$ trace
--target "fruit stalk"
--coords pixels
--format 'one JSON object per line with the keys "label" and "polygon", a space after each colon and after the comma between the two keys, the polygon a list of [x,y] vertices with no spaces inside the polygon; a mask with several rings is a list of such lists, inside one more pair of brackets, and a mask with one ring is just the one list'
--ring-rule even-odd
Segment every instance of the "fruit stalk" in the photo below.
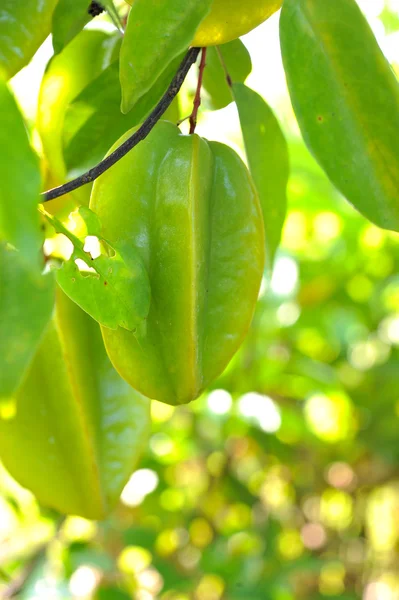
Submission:
{"label": "fruit stalk", "polygon": [[190,135],[194,134],[197,122],[198,112],[199,108],[201,104],[201,93],[203,78],[204,71],[206,64],[206,47],[202,48],[201,60],[199,68],[198,82],[196,92],[194,99],[193,111],[190,117]]}

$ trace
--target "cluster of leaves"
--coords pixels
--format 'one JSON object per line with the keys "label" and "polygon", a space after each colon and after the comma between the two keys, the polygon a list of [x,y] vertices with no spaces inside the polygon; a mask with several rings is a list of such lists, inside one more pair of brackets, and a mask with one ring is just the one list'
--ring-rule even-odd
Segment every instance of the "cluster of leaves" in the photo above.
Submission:
{"label": "cluster of leaves", "polygon": [[[82,29],[88,20],[87,3],[61,0],[56,4],[32,4],[31,9],[35,14],[44,10],[52,14],[52,18],[42,23],[42,35],[35,40],[38,46],[46,32],[52,31],[54,54],[46,69],[40,89],[37,117],[33,125],[41,138],[41,165],[29,145],[23,121],[7,84],[3,80],[2,121],[2,149],[13,139],[13,148],[5,153],[1,169],[4,173],[0,236],[3,242],[17,249],[13,261],[27,261],[36,274],[27,295],[25,281],[13,285],[13,313],[5,302],[0,318],[9,323],[20,321],[19,332],[10,330],[3,340],[8,349],[1,359],[7,373],[7,385],[0,383],[0,398],[7,399],[17,392],[51,314],[54,286],[47,285],[53,274],[41,275],[41,247],[44,240],[37,209],[40,187],[40,166],[44,178],[42,189],[63,183],[96,165],[123,133],[142,122],[164,94],[181,62],[198,25],[209,9],[209,2],[176,2],[175,12],[166,6],[135,4],[122,37],[119,13],[111,2],[103,4],[107,10],[102,19],[111,19],[115,26],[111,31]],[[144,328],[150,301],[148,278],[140,261],[131,248],[116,248],[112,241],[102,239],[101,226],[87,208],[84,217],[88,222],[80,238],[70,231],[71,222],[62,223],[76,204],[87,204],[91,185],[86,186],[49,205],[45,223],[51,226],[46,236],[61,232],[74,246],[71,256],[57,273],[57,282],[68,295],[102,325],[113,328],[120,326],[138,332]],[[270,271],[286,213],[286,186],[288,178],[288,154],[285,140],[277,120],[263,99],[243,83],[252,69],[249,53],[240,40],[234,40],[220,49],[210,47],[203,84],[209,110],[221,109],[235,100],[239,109],[248,159],[265,213],[268,265]],[[1,64],[7,77],[12,75],[32,57],[20,24],[20,28],[0,30],[1,47],[15,47],[24,57],[23,64],[12,55],[2,55]],[[92,260],[84,245],[86,236],[97,237],[115,256],[102,255]],[[47,291],[46,302],[35,304],[35,319],[27,308],[31,296],[37,295],[43,288]],[[164,116],[176,122],[187,115],[181,114],[177,98]],[[11,4],[3,21],[9,23],[22,18]],[[21,340],[18,352],[9,341],[13,337]],[[7,268],[0,275],[3,285],[11,290],[6,279]],[[4,246],[4,259],[11,263],[10,248]],[[16,174],[17,164],[21,174]]]}
{"label": "cluster of leaves", "polygon": [[[346,205],[288,126],[291,154],[290,209],[272,280],[267,280],[247,342],[212,390],[190,408],[173,408],[153,403],[153,432],[145,458],[125,490],[119,510],[107,521],[98,525],[70,517],[42,556],[30,568],[21,598],[83,596],[104,599],[126,598],[176,600],[343,598],[349,600],[382,588],[393,597],[399,587],[397,575],[399,530],[396,517],[399,505],[397,432],[399,412],[395,393],[398,369],[399,325],[398,236],[375,227]],[[13,369],[0,369],[0,396],[9,398],[30,361],[52,310],[55,283],[51,273],[42,276],[40,258],[43,236],[37,211],[42,171],[46,189],[95,165],[120,135],[143,120],[165,91],[200,20],[201,3],[182,1],[179,7],[187,11],[187,25],[182,35],[172,35],[175,19],[163,19],[174,43],[154,58],[149,35],[135,45],[128,27],[120,54],[119,17],[111,2],[103,3],[117,26],[112,32],[81,30],[88,20],[86,1],[41,2],[49,17],[37,13],[33,0],[11,19],[20,25],[28,21],[37,38],[25,41],[26,27],[9,27],[10,19],[0,19],[0,40],[15,36],[7,47],[27,50],[0,56],[0,62],[7,78],[25,65],[53,26],[55,54],[42,80],[37,124],[42,144],[41,166],[30,146],[21,115],[5,81],[0,80],[0,179],[0,237],[19,250],[3,245],[0,254],[0,355]],[[308,142],[332,180],[370,220],[396,230],[396,206],[389,203],[397,175],[384,151],[395,147],[395,108],[383,112],[377,139],[368,128],[379,108],[374,97],[354,129],[340,109],[347,81],[344,76],[335,91],[336,112],[315,111],[311,85],[304,91],[289,79],[300,125],[309,132]],[[262,98],[244,85],[252,63],[243,43],[235,40],[220,49],[210,49],[204,81],[204,107],[214,111],[237,101],[245,151],[263,201],[270,257],[276,252],[285,216],[284,184],[288,176],[287,149],[278,122]],[[0,553],[6,576],[18,575],[39,543],[53,538],[55,517],[39,508],[33,498],[3,474],[1,478],[0,523],[4,523]],[[62,246],[67,236],[74,246],[72,257],[57,274],[66,287],[77,274],[75,260],[89,261],[82,240],[89,234],[101,239],[101,232],[89,213],[83,214],[87,227],[83,236],[71,234],[63,223],[76,203],[86,203],[89,190],[83,188],[49,210],[45,227],[51,254],[64,256]],[[287,72],[319,74],[322,89],[329,72],[324,53],[300,46],[304,42],[291,32],[293,3],[288,0],[283,43]],[[96,276],[85,277],[91,287],[103,290],[109,264],[120,266],[128,285],[143,275],[137,262],[107,240],[102,241],[112,252],[97,259]],[[185,109],[193,98],[189,84],[166,116],[177,122],[187,116]],[[366,96],[376,74],[362,71],[357,80],[358,96]],[[336,57],[342,52],[353,61],[349,69],[361,70],[363,65],[349,47],[331,49]],[[365,203],[364,181],[377,192],[379,211]],[[109,326],[125,323],[131,330],[138,325],[131,314],[122,313]],[[350,39],[345,31],[352,19],[335,23],[337,39]],[[6,327],[18,322],[20,328],[13,340],[25,343],[14,348]],[[337,145],[335,119],[343,114],[341,130],[349,133]],[[382,15],[389,28],[395,29],[395,20],[387,7]],[[132,71],[124,58],[128,49],[140,69]],[[312,56],[312,64],[295,64],[303,55]],[[234,83],[231,89],[226,82],[224,64]],[[303,92],[310,110],[302,114]],[[7,403],[1,406],[1,417],[7,418]],[[145,296],[136,312],[145,312]],[[350,166],[349,181],[341,178]],[[154,21],[149,10],[142,18]]]}
{"label": "cluster of leaves", "polygon": [[[369,586],[382,586],[396,594],[399,532],[396,516],[399,504],[397,481],[399,460],[397,438],[399,422],[396,387],[399,364],[399,285],[396,274],[399,266],[399,237],[370,225],[342,201],[298,139],[292,138],[292,177],[290,185],[290,212],[270,288],[264,290],[248,340],[228,370],[207,395],[188,407],[173,408],[153,403],[153,430],[146,456],[125,490],[120,507],[110,519],[98,525],[70,517],[29,578],[24,597],[34,599],[37,589],[61,599],[84,594],[100,599],[153,597],[168,600],[223,598],[286,599],[359,598]],[[37,541],[27,548],[26,539],[51,539],[53,516],[38,509],[34,499],[2,474],[3,565],[10,574],[35,551]]]}

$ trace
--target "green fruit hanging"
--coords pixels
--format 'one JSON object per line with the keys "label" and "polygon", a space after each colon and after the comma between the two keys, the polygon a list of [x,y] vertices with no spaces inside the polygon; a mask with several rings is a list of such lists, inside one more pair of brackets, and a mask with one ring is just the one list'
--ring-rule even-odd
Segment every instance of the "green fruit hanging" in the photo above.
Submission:
{"label": "green fruit hanging", "polygon": [[73,514],[92,519],[102,519],[111,511],[128,479],[136,465],[147,439],[150,424],[149,401],[130,388],[115,372],[106,355],[98,325],[60,291],[57,297],[56,312],[23,384],[15,399],[15,404],[9,414],[3,410],[0,419],[0,456],[4,465],[18,482],[32,491],[40,502],[65,514]]}
{"label": "green fruit hanging", "polygon": [[[95,183],[91,199],[91,208],[100,216],[105,239],[131,244],[137,249],[149,273],[151,288],[151,304],[145,335],[140,337],[126,330],[101,328],[111,362],[126,381],[146,396],[174,405],[183,404],[195,399],[224,369],[242,342],[252,319],[264,268],[264,237],[263,220],[257,194],[247,169],[236,153],[225,145],[204,140],[197,135],[185,136],[170,122],[159,122],[149,136]],[[117,144],[122,142],[133,132],[129,131]]]}

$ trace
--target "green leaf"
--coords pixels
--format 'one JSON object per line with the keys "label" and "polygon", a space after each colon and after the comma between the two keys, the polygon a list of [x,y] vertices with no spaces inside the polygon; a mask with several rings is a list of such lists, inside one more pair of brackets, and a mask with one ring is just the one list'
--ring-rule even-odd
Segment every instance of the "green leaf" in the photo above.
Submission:
{"label": "green leaf", "polygon": [[0,77],[0,183],[0,239],[10,243],[19,250],[23,259],[34,268],[39,269],[39,254],[42,241],[42,237],[39,226],[39,215],[37,209],[40,197],[41,179],[38,160],[30,145],[24,122],[15,101],[6,84]]}
{"label": "green leaf", "polygon": [[399,86],[395,76],[379,47],[367,22],[354,0],[336,0],[330,3],[323,0],[285,0],[281,16],[281,42],[284,65],[293,106],[305,141],[337,189],[365,216],[378,225],[388,229],[399,230],[399,135]]}
{"label": "green leaf", "polygon": [[[56,232],[65,235],[72,243],[74,247],[71,256],[57,272],[57,282],[65,293],[86,312],[103,326],[113,329],[121,327],[131,331],[136,331],[139,336],[145,330],[145,320],[149,311],[151,293],[148,275],[140,257],[133,247],[126,244],[113,244],[100,235],[101,226],[97,216],[86,207],[81,207],[74,215],[84,221],[86,228],[82,237],[91,236],[98,237],[108,249],[108,256],[102,255],[94,258],[84,249],[86,243],[73,234],[56,218],[48,214],[44,213]],[[83,261],[87,270],[80,270],[76,262],[78,260]]]}
{"label": "green leaf", "polygon": [[90,168],[102,160],[109,149],[125,132],[142,121],[160,100],[174,76],[184,55],[179,55],[164,71],[149,91],[141,97],[132,110],[126,115],[120,112],[121,94],[119,80],[119,70],[118,63],[112,64],[77,96],[66,112],[63,131],[64,157],[70,177]]}
{"label": "green leaf", "polygon": [[252,70],[252,64],[250,55],[242,41],[238,39],[218,47],[207,47],[206,67],[204,71],[203,86],[207,95],[204,99],[204,106],[209,110],[217,110],[225,107],[233,101],[233,95],[230,87],[227,82],[225,72],[221,60],[222,59],[233,83],[244,82]]}
{"label": "green leaf", "polygon": [[[70,103],[105,69],[111,64],[116,61],[119,55],[121,40],[119,32],[108,33],[93,29],[85,29],[76,36],[64,49],[61,53],[53,57],[47,66],[46,71],[43,77],[40,90],[36,125],[41,139],[43,154],[47,162],[49,180],[47,186],[52,187],[65,183],[67,175],[63,153],[62,136],[65,113]],[[80,204],[87,203],[90,192],[90,185],[76,190],[69,195],[71,210],[73,201]]]}
{"label": "green leaf", "polygon": [[36,51],[51,31],[51,23],[53,12],[58,0],[2,0],[0,10],[0,72],[3,70],[7,78],[11,77],[29,62]]}
{"label": "green leaf", "polygon": [[59,0],[53,15],[53,47],[56,54],[60,52],[83,28],[91,19],[91,17],[88,12],[88,8],[89,4],[88,0]]}
{"label": "green leaf", "polygon": [[122,112],[127,113],[135,104],[153,85],[171,61],[188,48],[198,26],[208,12],[211,4],[211,0],[171,0],[167,2],[148,2],[148,0],[135,0],[131,9],[121,50],[120,77],[122,88]]}
{"label": "green leaf", "polygon": [[123,26],[118,12],[114,5],[113,1],[111,0],[102,0],[101,4],[106,10],[110,18],[114,24],[121,33],[123,33]]}
{"label": "green leaf", "polygon": [[0,401],[10,397],[16,392],[24,377],[52,314],[54,302],[55,280],[53,274],[41,275],[34,274],[21,260],[19,253],[0,243],[0,390]]}
{"label": "green leaf", "polygon": [[275,253],[279,243],[287,209],[287,200],[286,191],[289,174],[289,158],[286,140],[279,124],[271,109],[260,95],[243,84],[233,84],[233,91],[239,114],[242,132],[250,171],[258,191],[263,213],[264,220],[268,267],[271,270]]}

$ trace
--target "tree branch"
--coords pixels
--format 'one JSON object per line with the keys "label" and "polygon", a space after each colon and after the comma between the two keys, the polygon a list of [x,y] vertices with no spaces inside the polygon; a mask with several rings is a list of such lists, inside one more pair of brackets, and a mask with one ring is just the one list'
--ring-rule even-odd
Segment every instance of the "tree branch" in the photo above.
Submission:
{"label": "tree branch", "polygon": [[160,101],[149,116],[137,131],[112,153],[97,165],[75,179],[70,181],[65,184],[43,193],[41,202],[46,202],[62,196],[82,186],[92,182],[122,158],[141,141],[145,139],[170,105],[180,90],[183,83],[190,68],[196,61],[201,48],[191,48],[187,53],[169,87]]}

